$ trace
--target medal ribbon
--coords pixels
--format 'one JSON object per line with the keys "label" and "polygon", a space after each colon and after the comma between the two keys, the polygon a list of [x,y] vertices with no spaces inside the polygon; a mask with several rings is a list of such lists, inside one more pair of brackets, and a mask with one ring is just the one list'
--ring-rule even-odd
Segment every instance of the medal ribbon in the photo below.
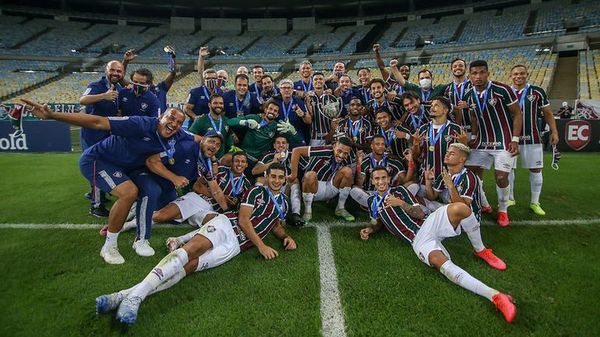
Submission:
{"label": "medal ribbon", "polygon": [[[265,187],[268,193],[270,198],[273,202],[275,204],[275,208],[278,210],[279,214],[279,218],[283,221],[285,220],[285,212],[286,214],[285,205],[285,200],[283,194],[284,193],[279,193],[279,198],[276,198],[268,187]],[[280,202],[279,204],[277,199],[281,199],[281,205]]]}
{"label": "medal ribbon", "polygon": [[219,125],[217,129],[215,122],[214,124],[213,118],[209,114],[208,118],[214,130],[219,134],[221,134],[222,122],[223,121],[221,116],[219,116]]}
{"label": "medal ribbon", "polygon": [[314,92],[314,88],[312,82],[312,77],[309,81],[308,85],[307,87],[305,83],[302,79],[302,85],[305,93],[306,92],[311,91],[311,87]]}
{"label": "medal ribbon", "polygon": [[159,141],[159,142],[166,153],[167,156],[170,164],[172,163],[174,159],[175,147],[175,143],[176,143],[173,138],[168,140],[169,149],[167,149],[167,148],[163,142],[162,139],[159,134],[157,130],[156,133],[157,137]]}
{"label": "medal ribbon", "polygon": [[374,168],[378,166],[387,167],[388,157],[386,154],[384,154],[382,159],[378,162],[374,157],[372,153],[370,155],[371,163],[371,167]]}
{"label": "medal ribbon", "polygon": [[420,113],[419,118],[417,122],[414,115],[415,114],[410,114],[411,119],[411,123],[415,132],[421,125],[422,119],[423,119],[425,114],[423,105],[420,106],[421,110],[421,115]]}
{"label": "medal ribbon", "polygon": [[425,96],[425,90],[424,92],[422,88],[421,91],[422,104],[423,103],[429,101],[429,98],[432,92],[432,90],[427,91],[427,93]]}
{"label": "medal ribbon", "polygon": [[389,193],[389,189],[381,196],[380,197],[378,193],[375,193],[373,200],[370,206],[370,211],[372,220],[373,219],[377,219],[379,209],[381,206],[383,202],[388,195]]}
{"label": "medal ribbon", "polygon": [[491,84],[491,80],[484,91],[485,91],[483,98],[483,106],[480,99],[480,94],[475,87],[473,87],[473,91],[477,105],[481,114],[483,114],[483,113],[487,106],[487,102],[490,89],[492,82]]}
{"label": "medal ribbon", "polygon": [[289,121],[289,116],[292,109],[293,100],[292,98],[286,108],[286,106],[285,102],[282,101],[282,108],[284,116],[285,121]]}
{"label": "medal ribbon", "polygon": [[467,82],[467,79],[465,78],[462,86],[460,91],[459,88],[453,80],[453,86],[455,93],[456,99],[457,97],[456,101],[462,101],[466,86]]}
{"label": "medal ribbon", "polygon": [[446,128],[448,124],[447,123],[440,127],[440,128],[438,132],[434,138],[434,131],[433,124],[432,122],[429,128],[429,142],[430,146],[435,146],[435,145],[441,137]]}
{"label": "medal ribbon", "polygon": [[231,193],[233,197],[237,197],[240,194],[242,186],[243,186],[244,178],[245,177],[243,173],[237,178],[237,182],[233,175],[231,168],[229,171],[229,175],[232,186],[232,188]]}
{"label": "medal ribbon", "polygon": [[358,121],[354,122],[349,118],[348,119],[348,128],[350,132],[353,137],[358,139],[359,138],[360,130],[362,127],[363,122],[362,121],[362,116]]}
{"label": "medal ribbon", "polygon": [[514,87],[511,87],[516,96],[519,98],[519,105],[522,111],[524,112],[525,99],[527,95],[527,92],[530,87],[530,84],[526,84],[526,85],[522,92],[520,98],[518,92]]}
{"label": "medal ribbon", "polygon": [[392,127],[389,131],[384,131],[381,127],[380,129],[380,133],[384,138],[386,143],[386,147],[392,146],[390,145],[395,137],[395,131]]}
{"label": "medal ribbon", "polygon": [[457,176],[453,179],[453,183],[455,187],[459,185],[458,184],[463,175],[466,173],[466,168],[462,168],[464,169],[459,173],[461,174],[457,174]]}

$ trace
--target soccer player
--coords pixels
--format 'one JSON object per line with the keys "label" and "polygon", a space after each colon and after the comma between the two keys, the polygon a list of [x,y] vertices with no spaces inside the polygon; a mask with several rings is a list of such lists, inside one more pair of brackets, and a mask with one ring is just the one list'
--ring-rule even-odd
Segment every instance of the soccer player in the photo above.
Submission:
{"label": "soccer player", "polygon": [[395,156],[401,159],[404,155],[405,150],[410,149],[409,139],[411,139],[410,130],[399,124],[395,126],[392,123],[392,113],[385,107],[376,111],[375,117],[377,128],[375,134],[379,134],[383,136],[385,140],[386,152]]}
{"label": "soccer player", "polygon": [[[538,127],[537,121],[541,114],[550,128],[550,143],[555,146],[558,142],[558,133],[552,110],[547,96],[545,92],[541,87],[529,84],[527,81],[529,74],[526,66],[522,65],[516,65],[511,70],[512,89],[518,99],[520,108],[523,113],[523,133],[519,140],[519,147],[522,167],[530,170],[529,176],[531,193],[530,208],[537,215],[545,215],[545,211],[541,207],[539,201],[539,197],[541,193],[543,181],[542,168],[543,170],[543,149],[541,133]],[[511,191],[514,187],[514,180],[511,186]]]}
{"label": "soccer player", "polygon": [[323,106],[329,102],[324,102],[324,97],[328,97],[324,91],[324,74],[321,72],[315,72],[313,75],[313,83],[314,91],[308,92],[305,100],[307,109],[312,119],[311,129],[310,146],[326,145],[326,141],[325,137],[331,130],[332,118],[324,114],[323,110]]}
{"label": "soccer player", "polygon": [[348,108],[350,103],[351,98],[356,96],[359,94],[355,92],[352,86],[352,80],[349,75],[343,74],[345,75],[340,76],[339,81],[339,86],[334,90],[333,94],[341,99],[342,108],[340,114],[342,116],[346,116],[348,112]]}
{"label": "soccer player", "polygon": [[[97,129],[112,132],[111,136],[84,151],[80,159],[80,170],[88,181],[102,190],[110,193],[117,198],[110,211],[108,219],[108,230],[105,243],[100,252],[101,257],[109,264],[121,264],[125,261],[119,252],[117,244],[118,236],[133,203],[138,198],[138,188],[129,178],[127,173],[144,166],[147,158],[151,155],[165,151],[170,158],[173,156],[175,145],[179,140],[192,138],[180,128],[185,118],[184,112],[176,108],[171,108],[164,113],[160,119],[140,116],[124,117],[106,117],[77,113],[63,113],[52,111],[49,107],[27,99],[21,99],[25,103],[33,107],[32,114],[41,119],[52,119],[78,126]],[[174,182],[175,187],[182,187],[188,184],[187,178],[179,177]]]}
{"label": "soccer player", "polygon": [[304,101],[298,96],[293,94],[293,82],[288,79],[284,79],[279,84],[279,88],[281,95],[281,99],[278,99],[280,113],[278,120],[290,122],[300,135],[303,141],[299,144],[292,144],[292,147],[304,145],[310,141],[309,134],[310,136],[310,126],[312,122],[312,116],[307,111]]}
{"label": "soccer player", "polygon": [[[249,164],[245,153],[240,151],[233,154],[231,167],[220,166],[214,176],[206,178],[207,183],[199,179],[194,186],[194,191],[174,200],[153,215],[153,222],[162,223],[174,220],[180,223],[187,221],[191,225],[199,228],[217,214],[227,211],[237,211],[240,201],[244,194],[253,186],[243,172]],[[172,251],[189,241],[193,237],[194,233],[188,233],[181,236],[168,238],[166,242],[167,248]]]}
{"label": "soccer player", "polygon": [[475,251],[480,252],[486,249],[481,237],[480,224],[469,207],[462,202],[454,202],[440,208],[425,218],[425,214],[417,202],[407,189],[402,186],[389,189],[390,178],[386,168],[380,167],[372,171],[372,180],[377,193],[370,197],[369,201],[372,225],[359,231],[361,239],[368,240],[371,234],[380,230],[384,227],[391,233],[409,243],[420,260],[429,266],[437,269],[452,282],[493,302],[497,309],[501,311],[506,321],[511,324],[516,314],[516,308],[510,296],[488,286],[480,281],[458,266],[453,263],[448,252],[442,244],[443,239],[460,235],[461,229],[465,231]]}
{"label": "soccer player", "polygon": [[300,97],[304,98],[307,92],[314,91],[313,82],[312,84],[313,71],[312,64],[307,60],[303,60],[299,66],[299,71],[301,79],[293,83],[293,87],[296,94]]}
{"label": "soccer player", "polygon": [[[92,115],[109,117],[118,115],[118,90],[122,90],[119,82],[123,80],[124,72],[123,65],[118,61],[114,60],[107,63],[105,67],[105,75],[98,81],[90,83],[83,94],[80,98],[79,103],[85,107],[85,113]],[[107,217],[109,213],[104,204],[106,198],[104,192],[92,186],[90,194],[91,206],[89,214],[96,217]],[[81,127],[80,133],[82,149],[84,150],[110,136],[109,131]]]}
{"label": "soccer player", "polygon": [[353,95],[358,96],[363,104],[365,104],[372,99],[370,89],[370,85],[372,78],[370,68],[362,67],[357,70],[357,73],[359,84],[353,87],[353,91],[354,91]]}
{"label": "soccer player", "polygon": [[371,95],[372,99],[366,103],[365,113],[367,117],[372,120],[376,117],[376,112],[382,108],[386,108],[391,112],[392,121],[396,121],[401,119],[402,115],[401,108],[399,102],[395,97],[392,101],[388,100],[385,94],[385,82],[381,79],[376,78],[371,81],[370,86]]}
{"label": "soccer player", "polygon": [[470,63],[469,67],[470,77],[473,87],[465,93],[468,105],[474,113],[475,122],[472,118],[472,141],[470,145],[473,150],[466,165],[476,172],[478,176],[482,178],[482,169],[491,167],[492,161],[494,164],[498,198],[498,224],[503,227],[509,226],[508,207],[510,189],[508,175],[513,166],[515,158],[519,151],[519,142],[522,129],[523,117],[517,98],[513,91],[508,85],[498,82],[489,80],[489,73],[487,61],[477,60]]}
{"label": "soccer player", "polygon": [[424,105],[422,99],[416,93],[411,91],[406,91],[400,98],[405,112],[400,120],[401,123],[404,124],[411,134],[417,132],[423,125],[427,125],[430,121],[430,116],[429,108]]}
{"label": "soccer player", "polygon": [[273,164],[267,171],[267,185],[254,187],[244,196],[238,212],[230,212],[216,216],[196,231],[192,239],[182,247],[170,253],[158,263],[142,281],[131,288],[96,298],[96,313],[105,313],[118,308],[116,317],[120,322],[131,325],[136,321],[140,304],[149,295],[173,286],[190,273],[216,267],[225,263],[242,252],[255,245],[265,259],[274,259],[279,255],[278,251],[263,242],[263,238],[270,232],[282,241],[285,250],[295,250],[297,246],[292,237],[287,234],[282,224],[289,204],[280,190],[285,181],[285,172],[279,164]]}
{"label": "soccer player", "polygon": [[405,182],[406,176],[406,171],[404,166],[400,160],[391,157],[385,152],[386,148],[385,137],[379,134],[375,134],[372,138],[370,144],[370,153],[362,158],[361,153],[357,157],[357,164],[356,169],[355,182],[350,192],[350,196],[361,206],[368,208],[367,198],[375,191],[375,187],[372,183],[371,176],[372,171],[377,167],[385,167],[388,171],[391,178],[391,185],[396,186]]}
{"label": "soccer player", "polygon": [[[156,85],[151,80],[150,82],[149,91],[154,94],[157,98],[159,102],[159,107],[161,112],[166,111],[167,107],[167,94],[173,84],[176,73],[176,60],[174,57],[169,65],[169,72],[165,79],[161,82]],[[138,56],[131,50],[129,50],[125,53],[123,61],[124,73],[126,73],[127,66]]]}
{"label": "soccer player", "polygon": [[260,65],[255,65],[252,70],[252,74],[255,81],[252,85],[249,85],[249,87],[248,91],[258,96],[261,92],[262,91],[261,84],[262,86],[261,80],[264,75],[264,67]]}
{"label": "soccer player", "polygon": [[241,117],[250,114],[259,114],[260,106],[255,93],[248,91],[248,87],[249,79],[247,75],[239,74],[235,78],[235,90],[224,93],[223,96],[225,104],[225,115],[229,118]]}
{"label": "soccer player", "polygon": [[233,118],[228,121],[229,126],[234,127],[242,127],[246,128],[246,133],[240,147],[245,151],[248,156],[251,169],[255,165],[260,157],[271,149],[276,135],[285,135],[291,144],[303,142],[295,127],[288,122],[283,121],[277,122],[279,114],[279,105],[274,100],[270,100],[265,103],[265,111],[259,115],[252,114],[237,118]]}
{"label": "soccer player", "polygon": [[292,171],[287,180],[292,183],[297,179],[299,163],[301,157],[307,158],[309,162],[304,174],[302,181],[302,193],[305,209],[304,208],[303,220],[308,223],[312,218],[312,201],[316,201],[329,200],[339,195],[337,206],[335,210],[335,215],[342,218],[347,221],[354,221],[355,217],[345,209],[345,203],[349,195],[353,180],[352,170],[349,166],[349,157],[352,150],[352,143],[348,138],[342,137],[332,146],[307,146],[295,148],[292,152],[291,167]]}
{"label": "soccer player", "polygon": [[222,96],[218,94],[214,94],[210,96],[209,105],[210,110],[208,114],[202,115],[195,120],[189,129],[190,132],[200,135],[204,135],[211,130],[221,135],[224,140],[215,156],[219,159],[230,149],[233,144],[233,140],[229,131],[228,118],[224,116],[225,112],[224,107],[224,100]]}
{"label": "soccer player", "polygon": [[[457,124],[453,123],[448,120],[448,114],[451,110],[451,106],[448,99],[442,96],[438,96],[432,99],[430,111],[430,115],[431,121],[421,126],[413,136],[412,141],[413,141],[412,154],[421,164],[421,173],[431,169],[436,179],[442,173],[443,163],[446,152],[450,144],[458,141],[467,144],[467,138],[466,134]],[[408,188],[413,194],[421,197],[425,197],[425,186],[426,180],[423,173],[417,183]]]}
{"label": "soccer player", "polygon": [[[387,90],[395,92],[397,96],[401,96],[405,91],[391,75],[390,71],[386,70],[385,63],[380,53],[380,49],[381,49],[379,44],[374,44],[372,48],[375,53],[375,59],[378,67],[385,82],[385,87]],[[408,81],[410,74],[410,66],[406,64],[402,65],[398,67],[397,61],[395,66],[405,81]]]}
{"label": "soccer player", "polygon": [[153,79],[153,75],[151,71],[145,68],[140,68],[131,73],[131,88],[124,88],[119,91],[118,106],[119,116],[137,116],[158,117],[161,113],[159,101],[155,94],[149,91],[149,89]]}
{"label": "soccer player", "polygon": [[369,150],[368,141],[373,134],[374,131],[371,122],[362,115],[363,106],[360,98],[355,96],[350,100],[348,116],[340,121],[334,121],[335,128],[331,128],[334,131],[329,133],[326,138],[327,143],[333,143],[333,136],[337,137],[344,136],[351,140],[354,148],[361,150],[367,151]]}
{"label": "soccer player", "polygon": [[443,95],[448,98],[454,107],[451,115],[450,115],[454,122],[463,127],[469,137],[470,135],[471,126],[468,106],[465,100],[465,93],[472,85],[466,75],[466,64],[465,60],[456,57],[451,63],[451,69],[453,80],[447,87]]}

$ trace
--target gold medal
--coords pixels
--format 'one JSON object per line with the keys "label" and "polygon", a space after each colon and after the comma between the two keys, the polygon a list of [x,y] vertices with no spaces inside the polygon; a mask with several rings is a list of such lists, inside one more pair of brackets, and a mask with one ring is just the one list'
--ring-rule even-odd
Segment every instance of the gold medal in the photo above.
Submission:
{"label": "gold medal", "polygon": [[358,142],[358,138],[357,137],[353,137],[353,140],[356,144]]}
{"label": "gold medal", "polygon": [[232,200],[233,204],[236,205],[238,204],[238,198],[237,197],[233,197]]}
{"label": "gold medal", "polygon": [[373,225],[377,225],[377,220],[375,219],[371,219],[370,223]]}
{"label": "gold medal", "polygon": [[174,165],[175,163],[175,159],[173,158],[169,158],[168,161],[170,165]]}
{"label": "gold medal", "polygon": [[428,149],[429,149],[429,151],[433,152],[435,149],[436,148],[432,145],[430,145]]}

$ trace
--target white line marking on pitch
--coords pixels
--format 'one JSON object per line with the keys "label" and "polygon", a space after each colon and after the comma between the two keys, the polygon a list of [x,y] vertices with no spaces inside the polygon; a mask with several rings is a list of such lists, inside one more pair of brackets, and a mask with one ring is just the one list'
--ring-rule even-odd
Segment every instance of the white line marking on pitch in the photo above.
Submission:
{"label": "white line marking on pitch", "polygon": [[344,318],[341,303],[336,270],[329,226],[321,224],[316,226],[318,235],[318,248],[320,267],[320,294],[322,329],[324,337],[346,337]]}

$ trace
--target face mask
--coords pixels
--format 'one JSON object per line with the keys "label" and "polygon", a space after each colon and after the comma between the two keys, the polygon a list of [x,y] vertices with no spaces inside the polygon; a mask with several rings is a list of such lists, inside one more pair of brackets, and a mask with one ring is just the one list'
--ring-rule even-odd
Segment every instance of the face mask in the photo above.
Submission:
{"label": "face mask", "polygon": [[213,91],[218,87],[217,84],[217,79],[210,78],[212,79],[206,79],[206,85],[209,89],[209,90]]}
{"label": "face mask", "polygon": [[143,94],[147,91],[148,91],[149,87],[148,85],[145,85],[133,82],[133,91],[136,96],[139,96]]}
{"label": "face mask", "polygon": [[419,81],[420,87],[424,89],[428,89],[431,88],[432,84],[432,80],[428,78],[424,78]]}
{"label": "face mask", "polygon": [[223,78],[217,78],[216,82],[216,86],[220,88],[228,86],[227,85],[227,79]]}

